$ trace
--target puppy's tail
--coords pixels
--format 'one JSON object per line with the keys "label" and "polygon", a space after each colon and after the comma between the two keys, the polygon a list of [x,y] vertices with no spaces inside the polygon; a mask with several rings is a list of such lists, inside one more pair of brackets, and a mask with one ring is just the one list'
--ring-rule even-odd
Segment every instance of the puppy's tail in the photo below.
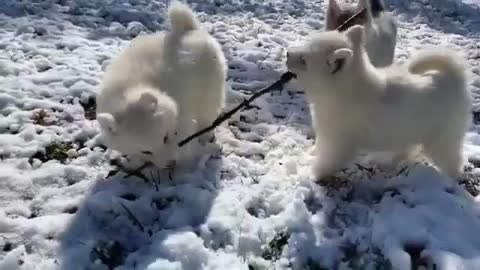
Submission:
{"label": "puppy's tail", "polygon": [[185,33],[189,31],[196,30],[200,28],[200,23],[195,15],[191,9],[186,5],[180,2],[175,0],[170,5],[168,8],[168,17],[170,21],[170,25],[173,32],[177,34],[181,34]]}
{"label": "puppy's tail", "polygon": [[413,74],[422,75],[430,71],[433,71],[437,73],[437,78],[443,78],[447,80],[446,83],[453,83],[457,82],[463,84],[467,81],[466,63],[462,56],[450,49],[442,48],[444,49],[427,49],[419,51],[417,55],[413,57],[408,66],[409,72]]}
{"label": "puppy's tail", "polygon": [[196,30],[200,28],[200,23],[191,9],[186,5],[180,2],[175,0],[170,5],[168,11],[168,16],[170,21],[172,33],[181,34],[185,33],[189,31]]}

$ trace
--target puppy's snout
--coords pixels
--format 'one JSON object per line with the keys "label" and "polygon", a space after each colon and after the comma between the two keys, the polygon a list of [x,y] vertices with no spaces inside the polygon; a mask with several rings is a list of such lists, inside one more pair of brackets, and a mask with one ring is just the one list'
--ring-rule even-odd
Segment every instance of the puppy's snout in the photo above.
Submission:
{"label": "puppy's snout", "polygon": [[304,61],[302,52],[299,49],[295,48],[289,48],[287,51],[287,59],[286,64],[288,69],[292,71],[299,70],[304,70],[305,68],[306,62]]}
{"label": "puppy's snout", "polygon": [[298,57],[299,52],[297,48],[288,48],[287,51],[287,59],[291,59],[297,57]]}

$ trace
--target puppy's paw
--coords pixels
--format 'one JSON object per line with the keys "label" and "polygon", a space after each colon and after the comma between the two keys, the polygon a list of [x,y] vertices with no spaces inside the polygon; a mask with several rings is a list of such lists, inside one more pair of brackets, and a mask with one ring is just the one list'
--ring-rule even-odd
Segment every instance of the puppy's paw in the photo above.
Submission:
{"label": "puppy's paw", "polygon": [[327,196],[333,196],[336,192],[349,186],[349,181],[346,179],[334,175],[330,176],[319,179],[316,180],[315,183],[324,188]]}
{"label": "puppy's paw", "polygon": [[121,164],[122,167],[127,170],[135,170],[145,164],[147,161],[139,155],[129,155],[131,156],[127,156],[126,160]]}
{"label": "puppy's paw", "polygon": [[328,178],[332,177],[333,173],[329,170],[327,170],[322,162],[317,158],[312,168],[312,173],[315,179],[319,180],[321,179]]}

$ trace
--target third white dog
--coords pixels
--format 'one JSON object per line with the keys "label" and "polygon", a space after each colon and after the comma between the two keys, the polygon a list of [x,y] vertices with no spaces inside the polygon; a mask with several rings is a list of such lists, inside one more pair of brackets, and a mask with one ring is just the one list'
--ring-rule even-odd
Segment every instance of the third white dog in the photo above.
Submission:
{"label": "third white dog", "polygon": [[377,67],[383,67],[391,65],[394,60],[397,32],[397,24],[392,14],[386,10],[383,0],[359,0],[358,6],[340,4],[335,0],[330,0],[326,11],[325,30],[329,31],[336,29],[356,13],[366,7],[366,12],[365,16],[359,16],[354,20],[354,24],[365,26],[366,39],[365,44],[367,53],[373,65]]}
{"label": "third white dog", "polygon": [[395,64],[387,68],[375,68],[370,62],[364,48],[364,27],[357,25],[342,33],[333,31],[316,34],[303,47],[288,49],[287,64],[288,68],[297,75],[298,81],[305,89],[308,100],[312,103],[312,114],[316,135],[316,147],[317,161],[314,171],[319,179],[332,175],[356,154],[360,150],[389,151],[408,156],[410,150],[419,145],[423,146],[424,153],[441,171],[452,177],[457,177],[461,171],[462,159],[462,143],[468,126],[471,98],[467,88],[467,78],[465,62],[461,57],[451,50],[443,49],[422,50],[407,63],[403,65]]}
{"label": "third white dog", "polygon": [[[170,161],[187,161],[195,159],[196,144],[190,143],[181,148],[176,147],[178,141],[207,126],[220,114],[224,101],[224,91],[226,76],[226,62],[220,46],[217,41],[201,28],[200,24],[190,9],[179,2],[174,2],[169,8],[168,15],[171,26],[171,31],[139,37],[113,61],[107,69],[103,79],[101,92],[97,98],[97,119],[100,125],[102,134],[108,146],[130,156],[135,164],[146,160],[153,161],[158,167],[166,167]],[[204,141],[209,140],[212,133],[200,139]]]}

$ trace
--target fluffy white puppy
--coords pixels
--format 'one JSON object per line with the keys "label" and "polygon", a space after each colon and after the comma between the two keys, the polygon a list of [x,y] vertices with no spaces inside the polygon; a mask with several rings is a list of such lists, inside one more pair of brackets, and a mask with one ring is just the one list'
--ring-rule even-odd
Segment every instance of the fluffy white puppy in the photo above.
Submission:
{"label": "fluffy white puppy", "polygon": [[396,153],[400,156],[408,155],[411,149],[422,146],[425,155],[442,171],[452,177],[457,177],[461,171],[462,159],[462,143],[468,126],[471,98],[467,88],[467,77],[465,63],[461,56],[448,49],[437,49],[421,50],[404,65],[396,64],[386,68],[375,68],[369,60],[364,47],[364,27],[357,25],[342,33],[331,31],[312,35],[311,40],[301,47],[289,49],[287,56],[287,67],[297,75],[298,81],[306,91],[307,98],[312,105],[312,116],[316,134],[316,142],[315,147],[317,159],[314,171],[318,179],[332,175],[356,154],[360,150],[387,151]]}
{"label": "fluffy white puppy", "polygon": [[[190,143],[181,148],[177,148],[177,142],[198,130],[211,124],[221,111],[224,101],[224,89],[226,77],[226,62],[220,46],[217,41],[201,28],[200,24],[191,10],[179,2],[173,2],[169,8],[168,15],[172,31],[152,34],[139,37],[110,64],[104,75],[100,93],[97,97],[97,117],[106,145],[131,157],[134,167],[145,160],[152,161],[159,167],[166,167],[170,161],[180,162],[193,160],[198,149],[198,144]],[[212,133],[201,138],[202,142],[211,139]]]}
{"label": "fluffy white puppy", "polygon": [[341,25],[355,14],[364,8],[366,8],[365,16],[358,16],[353,22],[354,25],[361,25],[365,26],[366,41],[365,42],[366,50],[373,65],[377,67],[383,67],[391,65],[394,60],[397,32],[397,24],[392,14],[386,10],[383,0],[359,0],[358,6],[340,4],[335,0],[329,0],[326,15],[325,31],[334,30]]}

